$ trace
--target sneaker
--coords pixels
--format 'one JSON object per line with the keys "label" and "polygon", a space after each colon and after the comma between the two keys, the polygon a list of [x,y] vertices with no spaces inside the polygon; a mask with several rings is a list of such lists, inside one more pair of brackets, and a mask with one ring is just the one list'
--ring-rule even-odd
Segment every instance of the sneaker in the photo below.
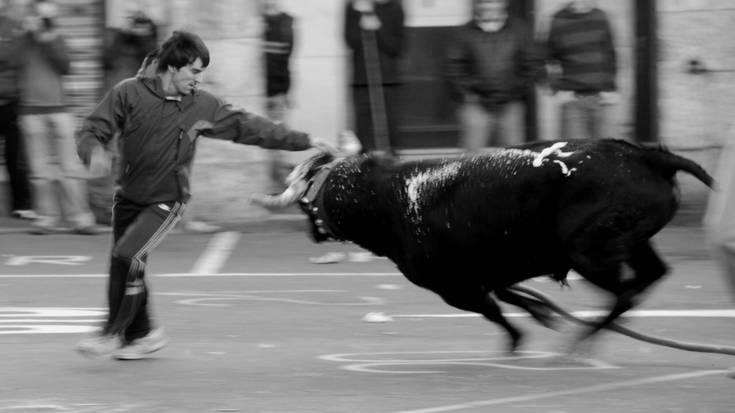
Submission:
{"label": "sneaker", "polygon": [[98,358],[112,355],[112,353],[122,345],[118,335],[100,334],[95,336],[89,337],[82,340],[76,345],[76,350],[86,357],[94,358]]}
{"label": "sneaker", "polygon": [[16,210],[12,211],[12,216],[19,219],[31,220],[35,220],[39,218],[39,217],[33,210],[27,209],[23,209],[25,210]]}
{"label": "sneaker", "polygon": [[168,338],[161,327],[151,330],[146,336],[136,339],[120,348],[114,353],[114,357],[119,360],[138,360],[146,357],[147,355],[157,351],[165,347],[168,342]]}

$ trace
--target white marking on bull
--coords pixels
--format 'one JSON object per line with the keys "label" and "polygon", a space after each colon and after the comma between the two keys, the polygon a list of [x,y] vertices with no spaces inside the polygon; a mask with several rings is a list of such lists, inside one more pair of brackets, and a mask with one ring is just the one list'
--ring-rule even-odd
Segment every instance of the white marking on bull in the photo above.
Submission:
{"label": "white marking on bull", "polygon": [[421,172],[407,179],[406,184],[406,191],[408,198],[408,203],[409,215],[413,215],[419,222],[421,198],[427,189],[432,189],[440,186],[454,176],[455,176],[459,169],[459,162],[445,164],[438,168]]}
{"label": "white marking on bull", "polygon": [[562,152],[560,149],[566,146],[568,142],[558,142],[547,148],[541,151],[535,158],[531,164],[535,167],[540,167],[549,155],[554,155],[560,157],[566,157],[571,156],[574,152]]}
{"label": "white marking on bull", "polygon": [[566,176],[570,176],[573,172],[577,170],[577,168],[573,168],[569,169],[565,163],[561,161],[557,160],[552,161],[560,166],[562,171],[562,173]]}

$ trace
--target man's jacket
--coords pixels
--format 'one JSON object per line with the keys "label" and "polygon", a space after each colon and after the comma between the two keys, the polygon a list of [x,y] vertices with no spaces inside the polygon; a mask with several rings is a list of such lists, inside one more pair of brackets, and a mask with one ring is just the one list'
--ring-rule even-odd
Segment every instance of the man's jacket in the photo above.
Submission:
{"label": "man's jacket", "polygon": [[200,91],[193,95],[185,96],[178,100],[165,97],[160,77],[148,78],[137,77],[125,80],[111,89],[84,122],[78,138],[78,152],[83,161],[87,164],[94,148],[108,143],[119,130],[120,161],[117,194],[132,202],[146,204],[174,201],[187,202],[190,196],[189,174],[195,151],[195,143],[200,135],[273,149],[304,150],[310,147],[309,136],[304,133],[291,131],[283,125],[274,123],[264,118],[234,107],[205,91]]}
{"label": "man's jacket", "polygon": [[477,95],[484,107],[490,108],[522,99],[529,91],[535,80],[544,76],[544,62],[534,43],[530,32],[520,19],[509,17],[504,27],[496,32],[485,32],[473,21],[458,27],[447,51],[446,74],[450,87],[455,97],[462,100],[469,95]]}

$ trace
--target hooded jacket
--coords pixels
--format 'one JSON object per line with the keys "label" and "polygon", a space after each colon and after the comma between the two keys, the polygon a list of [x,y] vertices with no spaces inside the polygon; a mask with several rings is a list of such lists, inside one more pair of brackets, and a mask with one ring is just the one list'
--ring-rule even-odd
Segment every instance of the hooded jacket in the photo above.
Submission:
{"label": "hooded jacket", "polygon": [[174,201],[185,202],[190,198],[189,175],[198,137],[203,136],[273,149],[304,150],[310,148],[310,140],[307,134],[290,130],[281,124],[276,124],[263,117],[238,109],[207,92],[203,91],[177,99],[166,98],[160,77],[150,78],[138,77],[124,80],[110,90],[84,122],[78,140],[78,152],[82,160],[87,164],[93,149],[109,142],[119,130],[120,164],[116,193],[128,200],[140,204],[149,204]]}

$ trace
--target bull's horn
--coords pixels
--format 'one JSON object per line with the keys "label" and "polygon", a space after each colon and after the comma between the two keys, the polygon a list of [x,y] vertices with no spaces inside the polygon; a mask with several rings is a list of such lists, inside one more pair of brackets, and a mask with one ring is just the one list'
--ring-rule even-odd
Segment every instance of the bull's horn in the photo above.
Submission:
{"label": "bull's horn", "polygon": [[339,150],[345,154],[349,155],[353,155],[358,154],[362,150],[362,146],[358,138],[353,131],[349,130],[341,131],[338,137],[338,146]]}
{"label": "bull's horn", "polygon": [[275,209],[284,208],[296,202],[301,195],[301,191],[297,191],[294,185],[287,187],[285,191],[278,195],[270,195],[258,193],[251,195],[251,203],[269,209]]}

